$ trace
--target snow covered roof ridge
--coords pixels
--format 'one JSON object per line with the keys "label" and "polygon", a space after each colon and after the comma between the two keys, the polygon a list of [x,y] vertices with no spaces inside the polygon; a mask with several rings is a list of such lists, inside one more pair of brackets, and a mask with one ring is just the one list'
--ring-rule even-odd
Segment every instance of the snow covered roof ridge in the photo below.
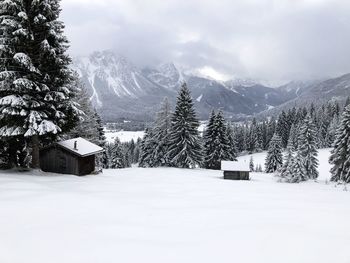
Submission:
{"label": "snow covered roof ridge", "polygon": [[105,150],[101,147],[97,145],[92,143],[85,139],[80,137],[72,139],[58,142],[57,145],[58,145],[63,148],[78,155],[82,157],[84,157],[100,153],[104,151]]}
{"label": "snow covered roof ridge", "polygon": [[226,171],[237,171],[248,172],[250,171],[249,162],[248,162],[244,160],[239,160],[241,161],[221,161],[221,170]]}

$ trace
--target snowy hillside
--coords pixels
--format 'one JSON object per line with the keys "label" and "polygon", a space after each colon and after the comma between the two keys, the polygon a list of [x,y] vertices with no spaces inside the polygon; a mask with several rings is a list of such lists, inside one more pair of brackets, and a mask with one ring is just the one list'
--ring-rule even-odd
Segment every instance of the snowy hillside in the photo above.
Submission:
{"label": "snowy hillside", "polygon": [[93,103],[106,121],[114,121],[118,118],[125,118],[141,120],[152,117],[163,98],[167,96],[174,105],[178,90],[182,83],[186,81],[195,99],[197,111],[201,119],[207,119],[210,112],[213,108],[221,109],[229,116],[239,117],[261,112],[272,106],[277,106],[295,97],[282,90],[266,87],[252,80],[246,81],[235,81],[223,82],[191,74],[187,74],[173,63],[164,63],[157,67],[138,68],[126,58],[109,51],[100,51],[85,57],[75,57],[74,62],[74,68],[80,75],[87,88]]}
{"label": "snowy hillside", "polygon": [[[316,183],[311,181],[299,184],[277,183],[273,176],[264,174],[252,174],[252,181],[226,181],[222,179],[222,172],[206,170],[185,170],[169,168],[150,169],[132,168],[121,170],[107,170],[101,175],[82,177],[64,175],[33,173],[0,172],[0,205],[1,209],[0,226],[0,262],[9,263],[64,263],[165,262],[216,262],[227,263],[238,262],[251,263],[261,262],[278,263],[282,261],[288,263],[327,263],[331,262],[349,263],[350,257],[347,252],[350,234],[347,230],[350,217],[350,193],[323,182]],[[263,155],[254,155],[257,162],[262,160]],[[323,150],[321,156],[328,151]]]}
{"label": "snowy hillside", "polygon": [[[304,106],[310,105],[312,103],[319,105],[332,100],[341,101],[345,101],[349,97],[350,93],[350,74],[346,74],[335,78],[319,81],[307,82],[310,84],[306,86],[302,85],[298,87],[298,82],[294,82],[291,90],[293,93],[297,92],[298,96],[291,100],[284,103],[273,109],[265,111],[260,113],[261,116],[267,116],[277,114],[283,110],[289,109],[295,106],[299,107]],[[288,91],[291,86],[287,85],[280,88],[282,90]],[[298,88],[294,91],[293,88]],[[290,94],[293,96],[294,94]]]}

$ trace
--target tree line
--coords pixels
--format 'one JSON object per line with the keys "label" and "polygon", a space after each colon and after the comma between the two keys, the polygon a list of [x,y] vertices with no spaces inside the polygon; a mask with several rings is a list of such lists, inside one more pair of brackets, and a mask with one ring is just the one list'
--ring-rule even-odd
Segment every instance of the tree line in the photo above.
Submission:
{"label": "tree line", "polygon": [[217,113],[213,111],[210,117],[208,126],[203,136],[201,136],[198,129],[200,124],[195,112],[194,105],[191,95],[185,82],[179,92],[175,109],[172,114],[167,98],[163,101],[161,109],[158,113],[154,124],[152,128],[147,128],[143,139],[140,145],[140,150],[139,167],[154,167],[165,166],[183,168],[188,168],[203,167],[211,169],[220,169],[220,160],[235,160],[237,155],[236,150],[236,143],[233,135],[233,131],[227,124],[221,111]]}

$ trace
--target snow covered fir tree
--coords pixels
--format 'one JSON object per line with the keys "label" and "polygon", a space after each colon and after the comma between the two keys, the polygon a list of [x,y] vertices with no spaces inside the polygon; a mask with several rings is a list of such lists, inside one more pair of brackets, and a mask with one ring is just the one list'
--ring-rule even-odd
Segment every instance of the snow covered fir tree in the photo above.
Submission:
{"label": "snow covered fir tree", "polygon": [[203,159],[203,148],[198,130],[199,126],[199,120],[197,119],[191,94],[185,82],[179,92],[175,109],[171,119],[171,123],[169,139],[170,146],[169,146],[167,155],[171,166],[182,168],[193,168],[201,166]]}
{"label": "snow covered fir tree", "polygon": [[235,161],[236,157],[234,141],[229,139],[230,131],[228,128],[222,112],[215,113],[215,110],[211,114],[204,136],[204,166],[209,169],[221,170],[221,161]]}
{"label": "snow covered fir tree", "polygon": [[333,166],[331,170],[332,177],[331,178],[332,181],[340,183],[350,183],[350,105],[345,108],[341,118],[341,122],[338,130],[336,134],[336,139],[334,144],[334,148],[332,151],[330,158],[330,162]]}
{"label": "snow covered fir tree", "polygon": [[280,136],[276,134],[274,134],[269,144],[269,146],[265,163],[265,172],[268,173],[272,173],[277,171],[281,168],[283,163],[282,156],[282,150],[283,152],[282,145],[282,140]]}
{"label": "snow covered fir tree", "polygon": [[171,117],[171,107],[167,97],[165,98],[161,106],[161,108],[157,115],[153,130],[153,140],[157,143],[156,147],[153,152],[154,166],[158,167],[161,166],[169,166],[170,162],[169,157],[167,153],[170,146],[170,139]]}
{"label": "snow covered fir tree", "polygon": [[318,175],[317,166],[318,168],[318,161],[317,156],[318,152],[317,149],[317,145],[316,128],[310,115],[307,115],[301,127],[299,135],[298,146],[299,149],[298,152],[304,160],[305,171],[309,179],[317,179]]}
{"label": "snow covered fir tree", "polygon": [[26,166],[29,162],[33,168],[39,168],[39,149],[41,145],[52,142],[61,134],[71,129],[78,120],[79,111],[73,100],[76,92],[73,82],[73,75],[69,68],[71,60],[67,54],[68,42],[63,34],[64,24],[59,21],[60,7],[58,0],[46,1],[8,1],[0,1],[0,61],[0,79],[1,83],[0,96],[0,135],[4,144],[12,147],[2,148],[8,151],[9,166]]}

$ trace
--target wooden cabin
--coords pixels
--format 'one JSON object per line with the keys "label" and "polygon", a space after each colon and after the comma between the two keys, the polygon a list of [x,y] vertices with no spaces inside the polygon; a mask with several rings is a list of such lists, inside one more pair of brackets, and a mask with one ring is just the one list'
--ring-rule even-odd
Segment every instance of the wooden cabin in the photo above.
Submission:
{"label": "wooden cabin", "polygon": [[221,164],[221,170],[224,171],[224,179],[235,180],[249,180],[250,178],[250,171],[249,162],[241,161],[222,161]]}
{"label": "wooden cabin", "polygon": [[46,172],[50,172],[64,174],[72,174],[80,176],[90,174],[95,171],[95,161],[96,155],[102,153],[104,149],[82,138],[76,138],[56,143],[48,147],[44,148],[40,151],[40,165],[42,170]]}

